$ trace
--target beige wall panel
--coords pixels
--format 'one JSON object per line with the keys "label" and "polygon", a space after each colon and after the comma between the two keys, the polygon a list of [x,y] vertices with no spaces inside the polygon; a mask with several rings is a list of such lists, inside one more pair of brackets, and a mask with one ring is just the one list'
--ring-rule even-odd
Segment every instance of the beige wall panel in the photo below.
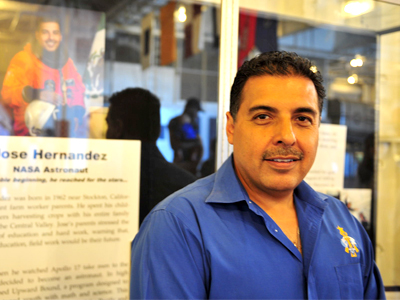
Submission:
{"label": "beige wall panel", "polygon": [[376,260],[382,274],[385,286],[396,286],[400,285],[400,257],[398,253],[400,245],[400,142],[400,32],[383,35],[380,40],[380,62],[378,82],[379,86],[379,95],[378,93],[380,115],[379,128],[379,141],[378,187],[377,202],[377,233]]}

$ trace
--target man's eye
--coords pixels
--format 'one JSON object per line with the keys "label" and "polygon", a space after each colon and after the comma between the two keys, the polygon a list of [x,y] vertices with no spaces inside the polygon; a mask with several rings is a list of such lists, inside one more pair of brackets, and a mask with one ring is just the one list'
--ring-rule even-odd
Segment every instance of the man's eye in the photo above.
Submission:
{"label": "man's eye", "polygon": [[299,117],[298,116],[298,120],[302,122],[307,122],[312,123],[312,122],[311,118],[303,116]]}
{"label": "man's eye", "polygon": [[255,117],[255,119],[259,119],[264,120],[268,118],[269,118],[269,116],[264,114],[260,115],[259,115]]}

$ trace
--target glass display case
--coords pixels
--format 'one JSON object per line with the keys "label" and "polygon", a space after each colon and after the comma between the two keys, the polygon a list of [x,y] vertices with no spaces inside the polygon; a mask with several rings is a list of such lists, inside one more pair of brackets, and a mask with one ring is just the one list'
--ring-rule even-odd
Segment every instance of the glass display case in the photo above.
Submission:
{"label": "glass display case", "polygon": [[[395,254],[400,245],[400,195],[400,1],[346,0],[283,0],[275,1],[253,0],[208,0],[198,1],[138,0],[124,1],[88,0],[83,1],[55,0],[32,0],[10,1],[0,0],[0,86],[1,94],[0,117],[0,135],[28,139],[32,136],[98,140],[107,140],[107,117],[112,96],[126,89],[137,88],[148,90],[160,101],[160,128],[156,145],[164,159],[187,170],[195,178],[204,177],[214,172],[233,151],[225,135],[226,113],[229,109],[229,92],[237,68],[246,60],[262,52],[274,50],[293,51],[310,59],[315,67],[322,73],[327,93],[321,119],[326,132],[345,132],[336,139],[343,143],[343,159],[331,162],[331,166],[341,179],[340,184],[318,187],[322,192],[329,193],[342,200],[353,214],[364,226],[374,245],[377,264],[381,272],[389,296],[399,300],[400,280],[400,257]],[[60,91],[60,101],[73,109],[57,109],[56,96],[50,96],[53,106],[36,102],[28,109],[21,92],[15,97],[16,81],[27,96],[26,82],[30,76],[29,65],[23,65],[18,76],[12,72],[19,53],[29,45],[34,50],[41,38],[37,33],[37,20],[50,14],[56,15],[60,22],[59,33],[55,32],[48,44],[43,36],[43,47],[61,47],[72,71],[65,73],[57,66],[62,85],[50,80],[45,83],[47,90]],[[45,97],[34,85],[31,101]],[[47,113],[44,120],[34,117],[36,112]],[[184,146],[184,141],[196,146]],[[32,111],[29,119],[25,110]],[[177,130],[184,123],[185,130]]]}

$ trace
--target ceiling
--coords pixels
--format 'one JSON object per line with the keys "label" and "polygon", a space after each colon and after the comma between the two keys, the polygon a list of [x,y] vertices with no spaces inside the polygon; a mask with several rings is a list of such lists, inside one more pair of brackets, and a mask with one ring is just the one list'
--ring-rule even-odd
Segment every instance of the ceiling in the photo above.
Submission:
{"label": "ceiling", "polygon": [[166,4],[170,0],[122,0],[118,1],[100,0],[21,0],[17,1],[2,1],[5,2],[9,2],[13,3],[20,2],[28,4],[46,5],[70,8],[73,8],[89,10],[101,12],[106,12],[107,22],[124,24],[129,25],[136,25],[140,24],[141,17],[146,14],[154,10],[158,10],[158,8]]}

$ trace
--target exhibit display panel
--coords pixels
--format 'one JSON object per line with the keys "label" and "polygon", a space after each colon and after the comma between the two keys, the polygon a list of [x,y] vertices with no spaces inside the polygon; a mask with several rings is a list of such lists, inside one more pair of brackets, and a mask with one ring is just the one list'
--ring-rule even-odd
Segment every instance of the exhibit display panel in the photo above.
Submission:
{"label": "exhibit display panel", "polygon": [[[214,173],[219,70],[220,14],[219,1],[123,1],[116,3],[97,1],[73,1],[0,1],[0,92],[0,194],[0,255],[8,258],[0,273],[0,299],[64,299],[129,299],[130,261],[130,245],[144,217],[155,204],[173,192],[198,178]],[[110,114],[110,97],[124,91],[129,93],[133,90],[143,94],[147,90],[153,103],[151,116],[146,105],[136,107],[135,115],[127,115],[127,119],[143,118],[147,122],[140,135],[118,136],[107,133],[117,113]],[[183,132],[184,138],[198,142],[193,149],[172,148],[171,132],[182,130],[169,122],[176,118],[191,121]],[[152,131],[157,143],[149,143],[147,131]],[[150,197],[146,205],[138,204],[143,196]],[[128,106],[122,106],[122,113],[129,112]]]}
{"label": "exhibit display panel", "polygon": [[3,258],[0,291],[1,299],[26,299],[38,297],[52,299],[72,298],[77,299],[98,299],[105,296],[115,299],[128,299],[129,292],[130,256],[130,244],[139,227],[139,213],[140,145],[139,141],[116,141],[64,138],[36,137],[4,137],[0,138],[1,145],[0,154],[1,159],[0,170],[1,195],[0,210],[0,253]]}

